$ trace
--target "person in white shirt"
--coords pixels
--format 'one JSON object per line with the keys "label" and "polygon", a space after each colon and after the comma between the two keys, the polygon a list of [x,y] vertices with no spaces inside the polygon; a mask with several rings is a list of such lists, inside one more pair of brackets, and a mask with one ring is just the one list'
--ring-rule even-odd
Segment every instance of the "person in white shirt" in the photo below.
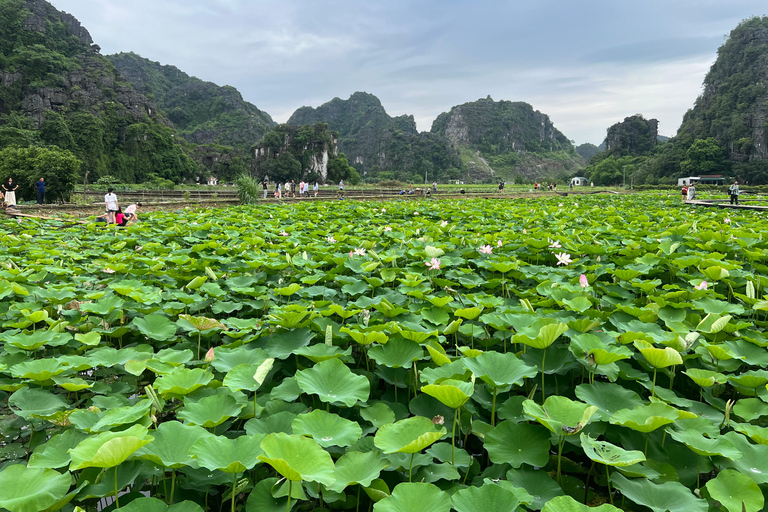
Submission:
{"label": "person in white shirt", "polygon": [[105,201],[107,216],[107,224],[115,224],[115,215],[119,207],[117,197],[114,193],[114,188],[108,188],[108,192],[105,196]]}
{"label": "person in white shirt", "polygon": [[129,205],[124,211],[124,214],[128,225],[132,224],[137,222],[137,208],[142,206],[141,202]]}
{"label": "person in white shirt", "polygon": [[319,186],[317,182],[315,182],[313,186],[314,197],[317,197],[319,189]]}

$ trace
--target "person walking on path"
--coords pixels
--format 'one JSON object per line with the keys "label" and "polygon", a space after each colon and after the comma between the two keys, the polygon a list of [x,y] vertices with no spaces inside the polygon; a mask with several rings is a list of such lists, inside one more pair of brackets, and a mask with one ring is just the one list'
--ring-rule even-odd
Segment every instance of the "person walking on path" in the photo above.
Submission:
{"label": "person walking on path", "polygon": [[691,201],[696,199],[696,192],[695,187],[693,183],[690,184],[688,188],[687,193],[687,201]]}
{"label": "person walking on path", "polygon": [[686,201],[687,197],[688,187],[684,185],[683,186],[681,190],[681,201],[684,202]]}
{"label": "person walking on path", "polygon": [[313,187],[313,193],[314,197],[317,197],[319,190],[319,186],[317,181],[315,181]]}
{"label": "person walking on path", "polygon": [[265,199],[267,198],[268,190],[268,182],[267,178],[264,178],[263,183],[263,199]]}
{"label": "person walking on path", "polygon": [[3,189],[5,190],[5,194],[6,204],[11,207],[16,207],[16,201],[15,192],[18,187],[18,185],[14,183],[12,178],[9,178],[7,183],[3,184]]}
{"label": "person walking on path", "polygon": [[45,179],[41,177],[36,183],[37,197],[37,204],[42,205],[45,201],[45,189],[46,185],[44,180]]}
{"label": "person walking on path", "polygon": [[730,200],[730,204],[734,204],[738,205],[740,203],[738,202],[740,193],[739,188],[738,181],[735,181],[729,188]]}
{"label": "person walking on path", "polygon": [[108,188],[108,192],[105,196],[105,202],[107,214],[107,225],[115,223],[116,219],[116,214],[119,208],[117,197],[114,193],[113,187]]}

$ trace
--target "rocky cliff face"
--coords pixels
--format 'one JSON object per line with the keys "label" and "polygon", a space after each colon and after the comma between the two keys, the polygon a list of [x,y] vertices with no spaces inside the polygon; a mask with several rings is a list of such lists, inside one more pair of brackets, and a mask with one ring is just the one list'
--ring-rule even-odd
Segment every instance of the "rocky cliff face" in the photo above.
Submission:
{"label": "rocky cliff face", "polygon": [[[517,175],[533,179],[583,166],[583,160],[576,152],[569,140],[554,126],[549,117],[523,102],[495,101],[488,97],[477,101],[453,107],[450,111],[439,115],[433,123],[431,133],[444,137],[455,147],[460,148],[462,159],[468,169],[482,169],[486,167],[503,179],[510,179]],[[482,160],[483,166],[476,165],[478,160]]]}
{"label": "rocky cliff face", "polygon": [[732,162],[768,161],[768,140],[766,136],[766,121],[768,117],[768,16],[748,18],[733,30],[725,44],[719,48],[717,58],[704,80],[704,90],[692,109],[687,112],[676,138],[690,145],[694,140],[713,137],[729,151]]}
{"label": "rocky cliff face", "polygon": [[316,108],[301,107],[289,119],[288,124],[294,126],[324,122],[330,129],[339,132],[339,151],[345,153],[349,161],[361,174],[369,179],[399,179],[403,181],[423,181],[425,172],[435,180],[444,169],[454,168],[460,163],[455,151],[451,149],[445,139],[427,134],[419,134],[412,114],[394,117],[389,116],[376,96],[362,92],[356,92],[346,100],[336,98]]}
{"label": "rocky cliff face", "polygon": [[254,158],[253,165],[255,174],[261,178],[266,177],[273,181],[279,181],[291,179],[306,179],[323,183],[329,178],[329,163],[331,159],[338,156],[338,140],[335,133],[331,132],[324,123],[316,123],[312,125],[297,126],[285,125],[279,125],[267,134],[254,148]]}
{"label": "rocky cliff face", "polygon": [[615,154],[619,156],[638,156],[648,153],[658,142],[658,120],[654,119],[645,119],[642,115],[639,114],[625,118],[623,122],[617,123],[608,128],[605,143],[606,152],[610,154]]}
{"label": "rocky cliff face", "polygon": [[107,56],[121,74],[140,91],[154,96],[158,106],[179,131],[180,135],[190,142],[197,144],[216,144],[234,147],[245,152],[268,131],[276,125],[269,115],[243,99],[241,94],[233,87],[221,86],[192,77],[173,66],[160,64],[141,57],[132,52]]}

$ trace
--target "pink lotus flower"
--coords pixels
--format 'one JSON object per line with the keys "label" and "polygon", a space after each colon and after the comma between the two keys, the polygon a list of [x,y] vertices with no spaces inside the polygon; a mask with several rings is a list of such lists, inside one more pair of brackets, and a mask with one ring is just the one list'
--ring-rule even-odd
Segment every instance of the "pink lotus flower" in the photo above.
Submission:
{"label": "pink lotus flower", "polygon": [[358,255],[363,256],[366,254],[366,250],[364,248],[354,249],[354,255]]}
{"label": "pink lotus flower", "polygon": [[581,274],[579,279],[579,283],[582,288],[586,288],[588,285],[589,284],[586,275],[582,274]]}
{"label": "pink lotus flower", "polygon": [[707,290],[708,288],[708,284],[706,281],[702,281],[700,284],[694,287],[697,290]]}
{"label": "pink lotus flower", "polygon": [[527,231],[524,227],[523,230],[523,234],[527,234]]}
{"label": "pink lotus flower", "polygon": [[327,241],[332,244],[337,242],[337,241],[332,235],[327,237]]}
{"label": "pink lotus flower", "polygon": [[211,347],[207,352],[203,360],[207,363],[209,363],[213,362],[215,356],[213,347]]}
{"label": "pink lotus flower", "polygon": [[549,248],[562,248],[561,244],[556,240],[553,240],[549,239],[550,243]]}
{"label": "pink lotus flower", "polygon": [[387,227],[384,227],[383,231],[386,232],[392,231],[392,228],[389,226],[385,226]]}
{"label": "pink lotus flower", "polygon": [[114,274],[115,272],[116,271],[108,267],[103,269],[103,272],[111,274]]}
{"label": "pink lotus flower", "polygon": [[502,247],[503,243],[502,244],[502,240],[499,239],[497,242],[497,247]]}
{"label": "pink lotus flower", "polygon": [[602,261],[601,260],[601,258],[598,254],[597,259],[598,262]]}
{"label": "pink lotus flower", "polygon": [[287,236],[285,237],[289,236],[289,233],[283,230],[278,234],[281,236]]}
{"label": "pink lotus flower", "polygon": [[478,250],[481,254],[491,254],[492,252],[492,247],[489,245],[481,245]]}
{"label": "pink lotus flower", "polygon": [[430,262],[426,263],[427,266],[428,264],[428,270],[440,270],[441,260],[437,259],[438,258],[433,257]]}
{"label": "pink lotus flower", "polygon": [[731,219],[729,218],[725,218],[723,222],[727,224],[730,224],[731,223]]}
{"label": "pink lotus flower", "polygon": [[354,255],[353,251],[350,251],[349,253],[349,257],[352,258],[354,257]]}
{"label": "pink lotus flower", "polygon": [[441,227],[446,227],[448,224],[448,222],[444,220],[440,223]]}
{"label": "pink lotus flower", "polygon": [[570,256],[572,255],[562,252],[564,253],[555,253],[555,257],[558,259],[557,265],[567,265],[573,262],[573,261]]}

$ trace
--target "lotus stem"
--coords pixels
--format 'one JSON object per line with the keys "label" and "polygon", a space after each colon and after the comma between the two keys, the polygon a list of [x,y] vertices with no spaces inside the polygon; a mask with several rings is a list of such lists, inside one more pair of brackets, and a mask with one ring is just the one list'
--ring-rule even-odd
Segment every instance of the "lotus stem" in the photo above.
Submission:
{"label": "lotus stem", "polygon": [[452,435],[451,439],[452,443],[452,455],[451,464],[454,465],[455,457],[455,432],[458,412],[458,408],[454,412],[454,416],[452,430]]}
{"label": "lotus stem", "polygon": [[562,450],[564,443],[565,437],[561,436],[559,441],[558,448],[557,474],[557,478],[558,482],[562,485],[561,476],[561,460]]}
{"label": "lotus stem", "polygon": [[170,499],[170,503],[172,506],[174,501],[175,483],[176,474],[174,468],[172,468],[171,490]]}
{"label": "lotus stem", "polygon": [[497,396],[498,388],[494,387],[493,399],[492,404],[492,408],[491,425],[495,427],[495,418],[496,400]]}
{"label": "lotus stem", "polygon": [[545,348],[543,353],[541,370],[542,388],[542,404],[544,404],[545,400],[545,381],[544,383],[545,375],[545,371],[544,373],[546,354],[546,348]]}
{"label": "lotus stem", "polygon": [[609,465],[606,465],[606,472],[608,491],[609,497],[611,505],[613,505],[614,504],[612,495],[612,491],[610,481]]}
{"label": "lotus stem", "polygon": [[358,484],[357,493],[357,499],[356,508],[356,512],[359,512],[360,498],[360,490],[361,486],[362,485]]}
{"label": "lotus stem", "polygon": [[257,393],[258,392],[254,391],[253,403],[254,405],[253,410],[254,418],[256,418],[257,414]]}
{"label": "lotus stem", "polygon": [[292,493],[292,480],[289,479],[289,490],[287,503],[286,508],[286,512],[290,512],[290,508]]}
{"label": "lotus stem", "polygon": [[115,466],[114,469],[114,485],[115,501],[116,509],[120,508],[119,503],[118,491],[118,487],[117,480],[118,482],[117,473],[117,466]]}
{"label": "lotus stem", "polygon": [[414,457],[414,453],[412,453],[411,456],[409,468],[409,484],[412,480],[412,468]]}
{"label": "lotus stem", "polygon": [[655,386],[656,380],[657,370],[655,367],[653,373],[652,392],[652,398],[655,398]]}

